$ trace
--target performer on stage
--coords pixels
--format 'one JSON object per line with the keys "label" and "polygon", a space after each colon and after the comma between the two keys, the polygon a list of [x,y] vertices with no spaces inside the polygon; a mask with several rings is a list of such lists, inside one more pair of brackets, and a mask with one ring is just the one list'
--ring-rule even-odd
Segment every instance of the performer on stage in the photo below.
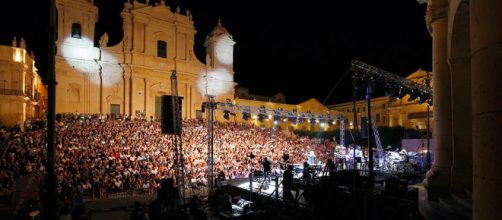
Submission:
{"label": "performer on stage", "polygon": [[263,173],[264,177],[263,182],[260,188],[260,192],[261,190],[262,189],[268,189],[268,185],[271,181],[270,175],[271,169],[271,164],[272,164],[268,159],[267,157],[264,157],[264,159],[262,163],[263,167]]}
{"label": "performer on stage", "polygon": [[334,172],[335,174],[337,167],[336,169],[336,164],[334,163],[332,159],[328,159],[325,166],[323,172],[325,177],[327,175],[331,176],[329,177],[334,176]]}
{"label": "performer on stage", "polygon": [[316,164],[317,161],[316,158],[314,151],[310,151],[310,152],[307,157],[307,160],[308,164],[312,165]]}
{"label": "performer on stage", "polygon": [[264,175],[268,175],[266,174],[270,173],[271,169],[271,163],[266,156],[265,158],[264,156],[264,161],[262,162],[264,173]]}
{"label": "performer on stage", "polygon": [[297,197],[299,196],[299,192],[298,188],[294,187],[293,182],[293,165],[288,165],[286,171],[284,172],[283,179],[283,183],[282,181],[283,187],[283,198],[286,203],[293,202],[298,198],[293,198],[293,194],[292,196],[291,190],[294,190],[295,192],[295,197]]}

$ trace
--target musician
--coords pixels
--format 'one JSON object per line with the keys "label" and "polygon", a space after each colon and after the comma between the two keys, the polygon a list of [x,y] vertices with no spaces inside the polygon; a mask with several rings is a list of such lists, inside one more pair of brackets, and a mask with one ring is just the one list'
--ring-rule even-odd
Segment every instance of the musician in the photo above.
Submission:
{"label": "musician", "polygon": [[271,163],[266,156],[265,158],[264,156],[264,159],[262,163],[264,172],[265,173],[269,172],[268,173],[271,171]]}
{"label": "musician", "polygon": [[303,167],[303,171],[302,178],[305,180],[311,180],[312,178],[311,170],[310,165],[308,162],[304,162],[303,165],[304,169]]}
{"label": "musician", "polygon": [[280,167],[281,169],[286,170],[287,168],[288,163],[289,165],[289,154],[285,153],[284,152],[282,157],[283,161],[284,162],[278,162],[280,163]]}
{"label": "musician", "polygon": [[316,164],[316,156],[314,152],[315,151],[310,151],[310,152],[307,157],[307,162],[310,164]]}
{"label": "musician", "polygon": [[336,165],[333,161],[332,159],[328,159],[325,166],[323,171],[324,175],[329,174],[330,177],[334,176],[334,172],[335,173],[337,169]]}
{"label": "musician", "polygon": [[269,175],[271,171],[271,164],[272,164],[267,157],[264,157],[264,159],[262,163],[263,167],[263,170],[264,180],[267,180],[267,178],[269,183],[271,180]]}
{"label": "musician", "polygon": [[283,198],[285,202],[292,202],[296,200],[296,198],[293,198],[293,196],[291,192],[291,190],[294,190],[295,192],[295,197],[298,197],[299,193],[299,189],[293,186],[293,175],[294,177],[293,170],[293,165],[288,165],[283,175],[283,183],[282,181],[283,187]]}

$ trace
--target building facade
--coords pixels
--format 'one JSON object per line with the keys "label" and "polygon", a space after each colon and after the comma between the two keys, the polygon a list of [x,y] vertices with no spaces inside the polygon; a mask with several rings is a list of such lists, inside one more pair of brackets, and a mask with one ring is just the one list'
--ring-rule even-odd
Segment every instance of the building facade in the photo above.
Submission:
{"label": "building facade", "polygon": [[34,55],[27,53],[25,41],[21,38],[19,41],[14,38],[11,46],[0,46],[0,126],[6,126],[10,127],[16,125],[22,125],[26,120],[43,117],[46,110],[47,89],[43,84],[35,66]]}
{"label": "building facade", "polygon": [[200,113],[202,102],[206,100],[206,95],[215,95],[218,101],[233,97],[234,88],[233,71],[233,50],[234,40],[220,22],[206,40],[205,44],[207,52],[206,65],[199,61],[193,52],[195,30],[190,12],[171,11],[164,1],[156,5],[149,5],[136,1],[125,3],[121,16],[123,21],[123,38],[117,45],[109,45],[107,33],[99,37],[99,44],[95,45],[95,27],[98,17],[98,8],[89,0],[57,0],[58,24],[56,66],[57,89],[56,112],[72,112],[134,115],[139,112],[152,116],[160,116],[161,95],[171,95],[171,72],[176,69],[178,81],[178,95],[183,97],[182,118],[195,118]]}

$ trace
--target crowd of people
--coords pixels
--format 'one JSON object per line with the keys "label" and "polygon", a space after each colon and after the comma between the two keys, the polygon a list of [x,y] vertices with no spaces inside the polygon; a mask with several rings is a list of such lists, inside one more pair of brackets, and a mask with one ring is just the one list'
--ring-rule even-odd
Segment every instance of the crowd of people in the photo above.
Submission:
{"label": "crowd of people", "polygon": [[[103,115],[99,114],[92,115],[72,113],[58,115],[56,125],[56,171],[60,191],[71,188],[78,193],[81,191],[99,197],[105,197],[111,193],[139,190],[150,193],[158,188],[162,179],[175,177],[173,164],[174,150],[172,143],[172,136],[161,133],[159,121],[153,118]],[[214,155],[215,173],[224,173],[227,179],[247,177],[252,171],[261,169],[261,162],[266,158],[272,162],[272,170],[279,172],[283,154],[288,154],[290,163],[303,163],[311,151],[317,155],[319,161],[326,161],[332,153],[335,143],[331,140],[313,139],[291,135],[275,129],[263,128],[241,123],[224,123],[216,122],[214,126]],[[25,174],[34,173],[41,177],[45,176],[46,144],[46,127],[43,122],[26,124],[23,132],[19,129],[1,129],[0,142],[4,147],[0,160],[0,192],[8,192],[13,190],[17,181]],[[207,184],[207,149],[208,139],[206,123],[201,120],[183,120],[182,140],[186,183],[196,183]],[[254,158],[248,157],[252,153]]]}

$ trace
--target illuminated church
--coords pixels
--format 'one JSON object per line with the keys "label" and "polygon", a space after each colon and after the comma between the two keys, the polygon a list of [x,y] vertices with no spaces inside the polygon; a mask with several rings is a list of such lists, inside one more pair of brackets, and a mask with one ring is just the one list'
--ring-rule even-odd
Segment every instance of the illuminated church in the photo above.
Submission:
{"label": "illuminated church", "polygon": [[98,9],[91,0],[57,0],[58,24],[56,66],[57,89],[56,112],[65,112],[120,114],[134,115],[141,112],[149,116],[160,115],[161,95],[171,95],[170,78],[172,71],[176,69],[178,80],[178,94],[183,97],[182,118],[193,118],[202,117],[201,106],[206,99],[206,94],[216,96],[216,101],[234,98],[234,94],[233,47],[235,43],[220,21],[205,41],[206,53],[206,65],[197,59],[194,53],[194,36],[196,32],[190,12],[182,13],[179,9],[173,13],[163,0],[154,6],[135,1],[125,3],[121,16],[123,23],[123,37],[118,44],[110,45],[106,33],[99,38],[99,44],[95,45],[95,27],[98,17]]}

